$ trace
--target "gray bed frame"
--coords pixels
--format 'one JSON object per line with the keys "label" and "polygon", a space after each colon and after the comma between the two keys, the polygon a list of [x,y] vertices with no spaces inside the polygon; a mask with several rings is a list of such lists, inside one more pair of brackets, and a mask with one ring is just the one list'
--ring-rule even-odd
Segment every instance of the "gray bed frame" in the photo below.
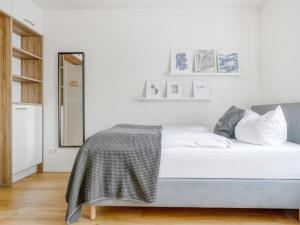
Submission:
{"label": "gray bed frame", "polygon": [[[158,184],[158,188],[157,199],[155,203],[150,204],[129,200],[103,200],[90,203],[90,219],[93,220],[96,218],[96,206],[125,206],[148,207],[186,207],[209,208],[250,208],[279,209],[297,209],[300,216],[300,180],[248,179],[159,179]],[[289,103],[285,104],[280,104],[282,108],[286,118],[288,126],[288,141],[300,144],[300,103]],[[252,110],[260,114],[263,114],[276,108],[278,104],[274,105],[263,105],[253,106]]]}

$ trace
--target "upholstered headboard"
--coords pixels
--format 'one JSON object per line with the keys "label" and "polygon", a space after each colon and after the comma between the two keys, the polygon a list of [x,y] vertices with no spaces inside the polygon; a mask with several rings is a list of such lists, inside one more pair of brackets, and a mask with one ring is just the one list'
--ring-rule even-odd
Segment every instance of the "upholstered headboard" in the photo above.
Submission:
{"label": "upholstered headboard", "polygon": [[261,115],[273,110],[279,105],[281,106],[287,122],[288,128],[288,141],[300,144],[300,103],[285,103],[283,104],[262,105],[260,105],[252,106],[252,110],[257,113]]}

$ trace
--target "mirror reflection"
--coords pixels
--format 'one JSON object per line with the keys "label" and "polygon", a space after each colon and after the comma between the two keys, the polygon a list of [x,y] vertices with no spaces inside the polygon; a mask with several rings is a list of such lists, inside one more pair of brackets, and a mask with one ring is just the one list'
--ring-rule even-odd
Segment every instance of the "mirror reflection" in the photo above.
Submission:
{"label": "mirror reflection", "polygon": [[58,56],[59,69],[58,76],[59,80],[58,84],[59,96],[59,146],[64,147],[69,147],[82,146],[84,139],[84,53],[59,53]]}

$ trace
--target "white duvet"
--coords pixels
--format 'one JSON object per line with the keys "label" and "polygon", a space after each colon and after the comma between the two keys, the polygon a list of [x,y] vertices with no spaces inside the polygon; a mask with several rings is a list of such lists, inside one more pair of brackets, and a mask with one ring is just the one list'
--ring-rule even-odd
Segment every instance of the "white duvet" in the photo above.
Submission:
{"label": "white duvet", "polygon": [[232,144],[231,140],[221,136],[209,132],[209,129],[203,126],[183,127],[177,127],[163,126],[162,133],[162,148],[188,147],[193,148],[205,147],[218,148],[229,148]]}

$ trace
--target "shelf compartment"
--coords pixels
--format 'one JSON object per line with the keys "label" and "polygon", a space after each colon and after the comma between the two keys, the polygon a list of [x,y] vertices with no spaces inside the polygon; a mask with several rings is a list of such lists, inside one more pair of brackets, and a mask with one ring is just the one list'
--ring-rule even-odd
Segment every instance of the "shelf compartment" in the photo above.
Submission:
{"label": "shelf compartment", "polygon": [[187,98],[169,98],[163,97],[157,98],[153,98],[139,97],[141,98],[136,98],[136,100],[141,101],[210,101],[211,99],[211,97],[203,98],[191,98],[193,97]]}
{"label": "shelf compartment", "polygon": [[29,27],[21,22],[13,18],[12,20],[13,28],[13,32],[23,37],[33,37],[38,36],[36,37],[41,37],[43,36],[39,33],[33,30]]}
{"label": "shelf compartment", "polygon": [[193,72],[185,73],[181,72],[183,73],[177,72],[171,72],[170,71],[169,76],[203,76],[210,77],[208,76],[217,77],[215,76],[220,77],[239,77],[243,75],[243,73],[199,73]]}
{"label": "shelf compartment", "polygon": [[21,82],[34,83],[42,83],[42,81],[37,79],[32,78],[25,76],[15,75],[11,76],[13,77],[13,81]]}
{"label": "shelf compartment", "polygon": [[15,47],[12,48],[13,52],[13,56],[20,59],[33,60],[42,60],[42,58],[29,52],[19,48]]}

